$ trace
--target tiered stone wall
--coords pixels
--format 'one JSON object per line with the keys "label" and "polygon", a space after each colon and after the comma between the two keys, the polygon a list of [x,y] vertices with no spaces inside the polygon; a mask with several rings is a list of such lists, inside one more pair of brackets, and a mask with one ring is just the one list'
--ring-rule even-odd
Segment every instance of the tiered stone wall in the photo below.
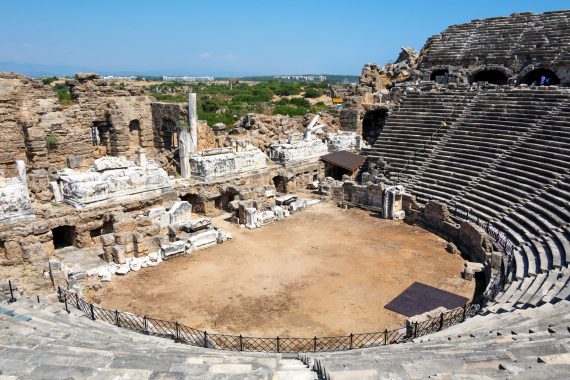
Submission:
{"label": "tiered stone wall", "polygon": [[432,71],[449,69],[451,75],[464,82],[483,70],[495,69],[503,72],[513,80],[535,68],[547,68],[555,72],[563,84],[570,84],[570,30],[568,26],[570,19],[570,11],[558,11],[539,14],[525,13],[517,13],[507,17],[498,17],[473,21],[465,24],[453,25],[428,40],[421,53],[419,67],[424,74],[424,79],[429,79]]}

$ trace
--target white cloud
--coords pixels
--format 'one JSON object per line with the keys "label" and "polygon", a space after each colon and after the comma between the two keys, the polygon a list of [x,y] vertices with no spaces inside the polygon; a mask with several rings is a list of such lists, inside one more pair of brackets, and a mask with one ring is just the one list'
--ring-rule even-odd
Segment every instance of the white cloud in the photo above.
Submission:
{"label": "white cloud", "polygon": [[211,53],[207,52],[203,52],[199,54],[199,58],[202,59],[207,59],[211,57],[212,56]]}
{"label": "white cloud", "polygon": [[229,53],[231,54],[227,54],[224,58],[225,58],[225,60],[229,61],[233,61],[237,60],[237,56],[236,58],[233,54]]}

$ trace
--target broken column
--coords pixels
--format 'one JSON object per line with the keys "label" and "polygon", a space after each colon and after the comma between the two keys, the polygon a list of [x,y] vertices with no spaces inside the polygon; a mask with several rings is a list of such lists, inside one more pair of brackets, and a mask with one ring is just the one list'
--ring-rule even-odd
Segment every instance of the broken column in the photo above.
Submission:
{"label": "broken column", "polygon": [[197,151],[198,144],[197,139],[197,131],[198,127],[197,118],[197,102],[195,93],[189,93],[189,104],[188,115],[189,119],[190,139],[191,139],[190,152],[194,152]]}
{"label": "broken column", "polygon": [[191,174],[189,159],[190,154],[197,150],[197,121],[196,98],[196,93],[189,93],[188,110],[188,116],[189,128],[179,128],[178,132],[179,140],[179,149],[180,171],[182,178],[190,178]]}

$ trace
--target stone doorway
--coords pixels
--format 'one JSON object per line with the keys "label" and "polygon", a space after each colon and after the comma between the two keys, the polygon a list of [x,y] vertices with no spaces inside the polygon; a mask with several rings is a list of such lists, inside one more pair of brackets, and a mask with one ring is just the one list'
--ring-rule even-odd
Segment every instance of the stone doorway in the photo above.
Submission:
{"label": "stone doorway", "polygon": [[230,211],[229,210],[229,203],[235,199],[239,194],[236,190],[230,189],[223,191],[220,196],[215,198],[215,207],[220,210]]}
{"label": "stone doorway", "polygon": [[174,150],[178,148],[178,130],[175,123],[169,120],[164,120],[163,123],[162,136],[163,144],[163,148],[167,150]]}
{"label": "stone doorway", "polygon": [[527,74],[523,77],[521,82],[525,84],[533,86],[537,86],[542,85],[540,86],[558,85],[560,84],[560,80],[556,74],[552,71],[548,69],[543,68],[539,68],[532,71]]}
{"label": "stone doorway", "polygon": [[204,198],[196,194],[187,194],[185,195],[180,197],[182,201],[186,201],[192,205],[192,212],[200,214],[204,214],[205,212],[205,203]]}
{"label": "stone doorway", "polygon": [[141,146],[141,131],[140,124],[138,120],[132,120],[129,124],[129,152],[133,158],[137,151]]}
{"label": "stone doorway", "polygon": [[97,121],[93,123],[91,129],[92,142],[93,146],[104,146],[106,149],[106,154],[111,156],[112,152],[112,125],[106,121],[104,122]]}
{"label": "stone doorway", "polygon": [[447,69],[442,69],[438,70],[435,70],[431,73],[430,78],[430,80],[442,84],[448,83],[449,79],[449,73]]}
{"label": "stone doorway", "polygon": [[288,191],[288,182],[286,177],[282,176],[276,176],[274,177],[273,178],[273,182],[277,193],[287,193]]}
{"label": "stone doorway", "polygon": [[362,127],[362,136],[365,141],[370,145],[374,144],[374,143],[379,136],[384,126],[386,119],[386,110],[375,110],[367,112],[364,116]]}
{"label": "stone doorway", "polygon": [[506,85],[508,81],[508,77],[502,71],[496,70],[485,70],[481,71],[474,75],[473,82],[487,82],[491,84],[502,85]]}
{"label": "stone doorway", "polygon": [[66,225],[67,226],[60,226],[53,229],[52,228],[52,232],[54,248],[57,249],[73,246],[75,245],[76,235],[76,231],[74,226],[70,226]]}

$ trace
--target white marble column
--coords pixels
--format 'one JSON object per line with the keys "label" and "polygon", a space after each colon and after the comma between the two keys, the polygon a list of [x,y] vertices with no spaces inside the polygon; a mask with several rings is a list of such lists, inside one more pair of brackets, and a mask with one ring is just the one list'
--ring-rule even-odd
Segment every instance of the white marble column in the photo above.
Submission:
{"label": "white marble column", "polygon": [[188,110],[188,114],[191,144],[190,151],[191,152],[197,151],[198,147],[197,134],[198,125],[197,114],[197,108],[196,93],[189,93]]}

